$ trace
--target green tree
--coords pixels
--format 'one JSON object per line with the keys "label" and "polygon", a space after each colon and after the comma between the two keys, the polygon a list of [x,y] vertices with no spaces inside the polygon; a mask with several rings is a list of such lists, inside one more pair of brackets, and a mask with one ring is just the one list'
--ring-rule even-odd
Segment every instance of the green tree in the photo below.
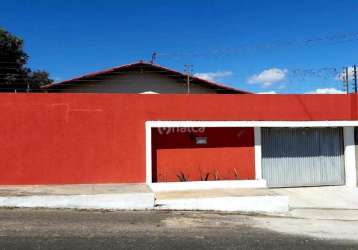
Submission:
{"label": "green tree", "polygon": [[33,71],[29,72],[27,77],[30,88],[30,89],[39,90],[41,86],[47,85],[53,82],[53,80],[49,78],[49,73],[45,71],[41,70],[35,70],[37,71]]}
{"label": "green tree", "polygon": [[0,91],[4,92],[23,91],[38,91],[40,86],[53,82],[53,80],[49,78],[49,74],[45,71],[33,71],[26,66],[29,56],[23,51],[24,42],[23,40],[13,35],[4,29],[0,28]]}

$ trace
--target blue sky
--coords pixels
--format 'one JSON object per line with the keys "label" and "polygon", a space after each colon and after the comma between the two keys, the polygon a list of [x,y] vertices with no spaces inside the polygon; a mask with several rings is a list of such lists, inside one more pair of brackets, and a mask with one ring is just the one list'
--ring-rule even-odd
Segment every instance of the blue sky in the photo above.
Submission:
{"label": "blue sky", "polygon": [[143,59],[149,61],[152,51],[158,51],[158,64],[182,71],[185,64],[193,64],[195,73],[235,87],[257,92],[303,93],[324,89],[342,89],[342,83],[335,78],[342,67],[358,63],[358,1],[354,0],[272,0],[242,1],[176,0],[166,1],[162,0],[140,1],[90,0],[86,1],[74,0],[35,0],[29,1],[13,0],[1,2],[0,26],[23,38],[26,44],[25,48],[31,58],[30,66],[35,69],[43,69],[49,71],[52,77],[58,80],[63,80],[86,73]]}

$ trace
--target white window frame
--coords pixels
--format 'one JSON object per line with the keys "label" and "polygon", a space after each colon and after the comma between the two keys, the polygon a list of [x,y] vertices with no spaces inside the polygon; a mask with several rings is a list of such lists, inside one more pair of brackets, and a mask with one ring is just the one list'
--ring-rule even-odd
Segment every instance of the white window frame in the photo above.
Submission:
{"label": "white window frame", "polygon": [[[354,127],[358,126],[358,121],[145,121],[146,147],[146,183],[155,190],[180,190],[193,189],[222,188],[229,187],[233,188],[238,187],[255,188],[261,188],[266,186],[266,182],[262,180],[261,163],[261,127],[286,127],[290,128],[307,127],[343,127],[344,131],[345,160],[346,186],[357,186],[357,178],[355,154],[354,135]],[[248,181],[218,181],[177,183],[152,183],[152,128],[196,128],[198,127],[243,127],[254,128],[254,134],[255,142],[254,146],[255,150],[255,166],[256,180]]]}

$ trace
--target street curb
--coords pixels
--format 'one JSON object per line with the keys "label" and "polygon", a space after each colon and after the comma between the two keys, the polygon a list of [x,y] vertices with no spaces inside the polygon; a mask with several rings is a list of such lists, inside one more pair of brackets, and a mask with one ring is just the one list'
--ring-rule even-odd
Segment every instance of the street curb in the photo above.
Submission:
{"label": "street curb", "polygon": [[137,193],[115,194],[106,194],[84,195],[48,195],[20,196],[0,197],[0,207],[36,208],[62,208],[85,209],[106,209],[129,210],[145,210],[154,209],[154,193],[147,192],[149,193]]}
{"label": "street curb", "polygon": [[196,210],[211,211],[234,212],[266,213],[287,213],[289,210],[289,201],[287,196],[242,196],[240,197],[233,196],[229,197],[223,197],[201,198],[173,199],[156,200],[156,204],[155,209],[160,210]]}

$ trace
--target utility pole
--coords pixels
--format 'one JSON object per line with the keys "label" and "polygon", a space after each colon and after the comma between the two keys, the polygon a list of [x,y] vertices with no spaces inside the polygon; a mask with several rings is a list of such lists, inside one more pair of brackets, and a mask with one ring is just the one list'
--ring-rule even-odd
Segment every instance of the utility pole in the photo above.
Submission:
{"label": "utility pole", "polygon": [[348,95],[349,93],[349,78],[348,67],[345,67],[344,70],[345,76],[343,77],[345,88]]}
{"label": "utility pole", "polygon": [[187,93],[190,94],[190,83],[191,79],[190,79],[193,72],[193,65],[186,64],[185,66],[184,64],[185,69],[184,72],[186,73],[187,77]]}
{"label": "utility pole", "polygon": [[356,65],[353,66],[353,70],[354,84],[354,92],[357,93],[357,69]]}

